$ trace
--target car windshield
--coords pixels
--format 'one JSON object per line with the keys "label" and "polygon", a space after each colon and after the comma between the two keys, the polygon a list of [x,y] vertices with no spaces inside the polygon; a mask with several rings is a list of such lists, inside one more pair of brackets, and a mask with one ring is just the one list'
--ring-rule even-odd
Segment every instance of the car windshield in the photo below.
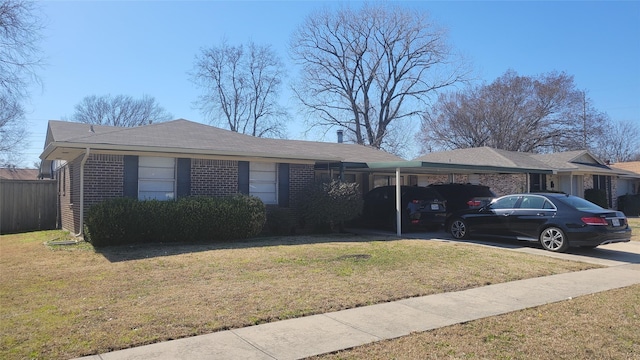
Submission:
{"label": "car windshield", "polygon": [[579,197],[575,196],[558,197],[558,199],[562,202],[578,210],[583,211],[598,211],[603,210],[603,208],[591,202]]}

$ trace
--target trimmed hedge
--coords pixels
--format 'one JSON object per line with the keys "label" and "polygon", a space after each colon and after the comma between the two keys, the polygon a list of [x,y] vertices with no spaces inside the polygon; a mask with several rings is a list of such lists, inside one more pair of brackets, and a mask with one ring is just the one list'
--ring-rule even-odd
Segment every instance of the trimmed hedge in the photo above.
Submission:
{"label": "trimmed hedge", "polygon": [[618,197],[618,210],[622,211],[628,216],[640,216],[640,194],[633,195],[625,195]]}
{"label": "trimmed hedge", "polygon": [[268,235],[291,235],[295,233],[295,225],[294,216],[290,208],[284,208],[276,206],[268,206],[266,212],[266,221],[263,232]]}
{"label": "trimmed hedge", "polygon": [[601,189],[586,189],[585,192],[585,199],[596,204],[605,209],[609,208],[608,202],[607,199],[606,191]]}
{"label": "trimmed hedge", "polygon": [[316,231],[321,232],[341,230],[346,222],[354,219],[361,214],[362,206],[362,197],[359,191],[359,187],[357,183],[351,183],[334,180],[334,181],[322,183],[317,182],[310,185],[305,192],[304,201],[298,204],[300,212],[303,222],[312,225]]}
{"label": "trimmed hedge", "polygon": [[91,207],[88,212],[85,221],[85,238],[95,246],[103,246],[145,242],[183,242],[206,241],[222,241],[254,237],[262,231],[266,218],[265,206],[259,198],[243,195],[222,198],[206,197],[189,197],[171,201],[161,201],[155,200],[141,201],[129,198],[119,198],[107,200]]}

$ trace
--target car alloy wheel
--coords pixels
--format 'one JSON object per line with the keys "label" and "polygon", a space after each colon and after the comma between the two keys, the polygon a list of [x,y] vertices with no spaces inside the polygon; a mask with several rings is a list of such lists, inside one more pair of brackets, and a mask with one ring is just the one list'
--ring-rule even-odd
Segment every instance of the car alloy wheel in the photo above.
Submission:
{"label": "car alloy wheel", "polygon": [[568,242],[564,233],[562,230],[556,227],[550,227],[543,230],[540,235],[540,242],[543,248],[550,251],[557,252],[562,252],[566,250],[569,246]]}
{"label": "car alloy wheel", "polygon": [[458,239],[462,239],[467,238],[468,234],[468,230],[466,224],[463,219],[456,219],[451,223],[450,228],[450,232],[454,238]]}

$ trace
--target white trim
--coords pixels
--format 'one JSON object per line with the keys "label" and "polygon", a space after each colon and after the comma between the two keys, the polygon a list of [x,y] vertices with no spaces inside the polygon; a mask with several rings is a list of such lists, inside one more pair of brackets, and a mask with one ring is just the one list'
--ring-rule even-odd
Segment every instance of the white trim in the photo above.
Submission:
{"label": "white trim", "polygon": [[91,150],[88,146],[85,150],[85,153],[81,161],[80,166],[80,202],[79,207],[80,205],[79,212],[79,232],[75,236],[77,237],[83,235],[84,219],[84,169],[85,165]]}

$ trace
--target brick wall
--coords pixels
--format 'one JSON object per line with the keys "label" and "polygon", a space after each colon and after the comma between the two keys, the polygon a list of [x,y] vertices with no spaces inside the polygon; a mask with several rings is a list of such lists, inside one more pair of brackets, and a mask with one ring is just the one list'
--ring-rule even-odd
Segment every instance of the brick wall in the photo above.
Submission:
{"label": "brick wall", "polygon": [[80,165],[81,157],[68,163],[56,171],[56,177],[58,180],[59,195],[60,227],[73,233],[78,233],[80,229],[79,223],[80,217],[79,211],[80,195],[80,186],[79,182],[80,178]]}
{"label": "brick wall", "polygon": [[198,196],[224,196],[236,194],[238,191],[238,161],[222,160],[192,159],[191,164],[191,195]]}
{"label": "brick wall", "polygon": [[517,193],[523,193],[528,191],[527,186],[527,174],[480,174],[480,184],[483,185],[489,186],[494,193],[498,196],[500,196]]}
{"label": "brick wall", "polygon": [[289,190],[290,204],[291,208],[295,208],[304,195],[304,191],[314,180],[315,176],[314,165],[291,164],[289,170],[290,186]]}
{"label": "brick wall", "polygon": [[[527,174],[478,174],[479,184],[482,185],[489,186],[494,193],[499,196],[515,193],[526,192]],[[419,175],[419,184],[422,186],[435,183],[449,183],[449,174],[434,174],[432,175]],[[469,174],[454,174],[454,183],[459,183],[464,184],[469,182]]]}
{"label": "brick wall", "polygon": [[120,155],[91,154],[85,163],[84,176],[85,198],[85,213],[92,205],[111,198],[118,198],[123,196],[124,162],[124,157]]}

